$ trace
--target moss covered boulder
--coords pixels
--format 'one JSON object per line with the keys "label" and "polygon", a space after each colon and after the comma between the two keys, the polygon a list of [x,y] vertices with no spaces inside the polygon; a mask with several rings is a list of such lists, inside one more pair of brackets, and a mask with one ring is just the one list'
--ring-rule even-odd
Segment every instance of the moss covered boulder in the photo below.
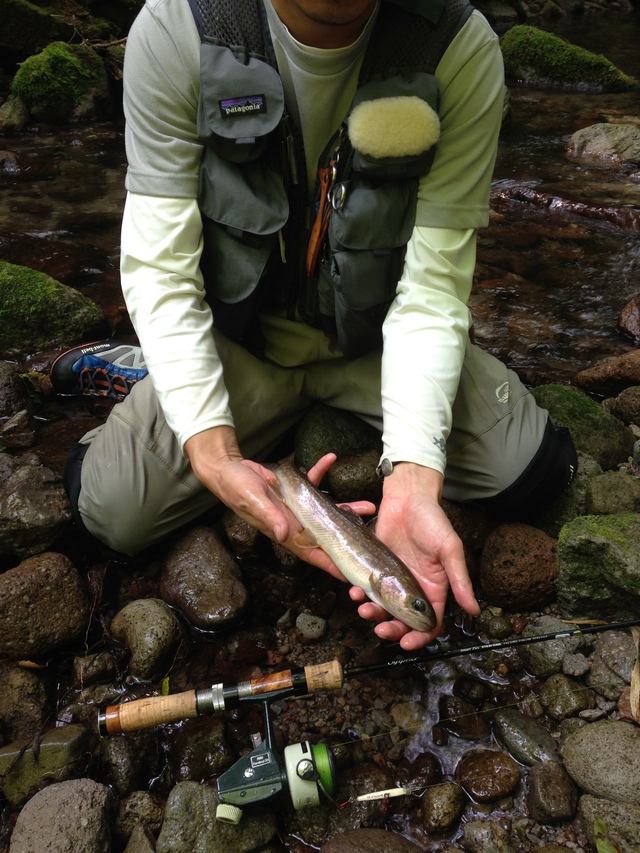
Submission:
{"label": "moss covered boulder", "polygon": [[565,426],[569,428],[576,448],[594,459],[605,470],[615,469],[619,463],[627,462],[632,453],[635,440],[633,433],[622,422],[606,411],[602,405],[577,388],[551,384],[534,388],[533,393],[539,405],[548,410],[553,422],[558,426]]}
{"label": "moss covered boulder", "polygon": [[507,31],[501,38],[501,44],[507,78],[523,81],[526,85],[604,92],[624,91],[637,88],[638,82],[621,71],[605,57],[576,46],[559,37],[528,25],[518,25]]}
{"label": "moss covered boulder", "polygon": [[12,94],[22,100],[35,120],[53,123],[62,123],[105,119],[111,116],[113,109],[107,72],[99,55],[88,45],[72,45],[61,42],[53,42],[38,54],[30,57],[22,63],[15,76],[12,87]]}
{"label": "moss covered boulder", "polygon": [[636,617],[640,611],[640,552],[637,545],[640,540],[640,514],[633,513],[624,515],[584,516],[576,519],[563,527],[558,540],[558,562],[557,601],[562,615],[572,618],[623,619]]}
{"label": "moss covered boulder", "polygon": [[0,354],[7,356],[18,356],[51,349],[69,347],[95,337],[101,337],[109,332],[102,311],[93,302],[75,290],[60,283],[45,274],[23,267],[0,261]]}

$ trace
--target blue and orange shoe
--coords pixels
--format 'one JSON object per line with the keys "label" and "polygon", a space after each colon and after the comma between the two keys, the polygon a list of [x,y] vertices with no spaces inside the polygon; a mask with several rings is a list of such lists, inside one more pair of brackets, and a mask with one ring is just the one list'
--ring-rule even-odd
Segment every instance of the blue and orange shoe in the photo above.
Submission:
{"label": "blue and orange shoe", "polygon": [[108,340],[75,347],[63,353],[55,359],[50,369],[50,381],[55,392],[60,395],[73,396],[95,396],[104,397],[120,401],[129,394],[133,386],[149,373],[140,347],[116,340]]}

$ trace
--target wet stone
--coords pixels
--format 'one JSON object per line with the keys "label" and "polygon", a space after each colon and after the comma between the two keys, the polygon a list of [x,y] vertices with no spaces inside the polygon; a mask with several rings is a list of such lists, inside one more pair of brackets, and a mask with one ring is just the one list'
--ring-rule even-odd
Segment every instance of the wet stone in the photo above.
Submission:
{"label": "wet stone", "polygon": [[133,792],[119,803],[114,825],[115,833],[119,839],[126,842],[130,839],[137,827],[157,835],[162,823],[164,812],[164,804],[156,797],[147,791],[140,791]]}
{"label": "wet stone", "polygon": [[595,640],[590,672],[586,679],[587,684],[603,696],[610,699],[618,699],[626,686],[630,684],[632,672],[636,657],[635,645],[630,633],[619,631],[609,631],[600,636]]}
{"label": "wet stone", "polygon": [[488,737],[491,732],[490,724],[476,713],[474,706],[462,699],[455,696],[446,695],[441,697],[439,704],[439,725],[447,732],[465,740],[482,740]]}
{"label": "wet stone", "polygon": [[222,772],[232,765],[236,756],[226,740],[224,721],[218,718],[206,717],[187,721],[172,737],[170,747],[171,764],[173,777],[178,781],[193,781],[202,782]]}
{"label": "wet stone", "polygon": [[63,532],[72,519],[68,498],[65,493],[61,478],[32,455],[27,459],[15,459],[0,453],[0,555],[11,555],[24,558],[46,551]]}
{"label": "wet stone", "polygon": [[424,724],[425,708],[421,703],[415,702],[403,702],[395,705],[390,709],[390,713],[396,725],[409,734],[413,734],[421,730]]}
{"label": "wet stone", "polygon": [[[561,671],[565,655],[582,651],[589,646],[588,640],[578,635],[553,639],[538,643],[532,643],[522,647],[521,652],[531,673],[541,677],[545,677]],[[531,637],[544,634],[570,631],[577,626],[549,616],[541,616],[525,628],[522,633],[522,637]]]}
{"label": "wet stone", "polygon": [[296,627],[299,633],[302,642],[311,643],[319,641],[326,635],[328,627],[327,620],[319,616],[304,612],[299,614],[296,620]]}
{"label": "wet stone", "polygon": [[528,779],[529,785],[527,796],[527,807],[532,818],[541,823],[554,823],[572,820],[575,815],[578,799],[578,791],[561,762],[539,762],[531,768]]}
{"label": "wet stone", "polygon": [[579,653],[580,654],[569,654],[564,657],[562,664],[562,670],[564,674],[570,677],[578,678],[586,674],[591,669],[591,662],[583,654]]}
{"label": "wet stone", "polygon": [[153,732],[135,732],[100,739],[100,762],[104,773],[104,777],[121,796],[129,796],[134,790],[147,788],[151,780],[159,773],[160,759],[159,743]]}
{"label": "wet stone", "polygon": [[193,625],[204,630],[218,630],[229,626],[239,619],[247,605],[248,597],[239,566],[234,558],[212,529],[202,526],[198,526],[190,530],[173,545],[163,560],[160,589],[162,598],[169,604],[180,610]]}
{"label": "wet stone", "polygon": [[612,848],[620,853],[636,853],[640,848],[640,807],[637,803],[621,802],[613,802],[588,795],[580,797],[579,810],[585,831],[594,849],[598,840],[595,834],[594,825],[596,820],[600,820],[607,826],[607,838]]}
{"label": "wet stone", "polygon": [[111,853],[111,844],[109,822],[110,791],[106,786],[89,779],[79,779],[59,782],[36,793],[19,814],[11,840],[11,853],[33,853],[37,851],[90,851],[94,853]]}
{"label": "wet stone", "polygon": [[0,683],[3,687],[0,691],[0,745],[16,740],[35,737],[47,719],[47,690],[45,681],[40,673],[7,663],[0,663]]}
{"label": "wet stone", "polygon": [[258,556],[266,547],[266,537],[255,528],[230,509],[226,509],[223,515],[223,524],[227,540],[231,549],[236,556],[241,557]]}
{"label": "wet stone", "polygon": [[[80,575],[69,559],[61,554],[49,552],[24,560],[15,568],[0,574],[0,654],[13,659],[30,658],[48,654],[62,647],[81,636],[86,630],[89,619],[89,601],[86,588]],[[59,618],[64,612],[65,618]]]}
{"label": "wet stone", "polygon": [[545,711],[551,718],[560,721],[567,717],[576,715],[581,712],[595,707],[595,696],[593,691],[571,678],[560,673],[549,677],[543,686],[540,695],[540,700]]}
{"label": "wet stone", "polygon": [[216,811],[219,801],[215,788],[188,781],[179,783],[173,787],[168,797],[163,824],[156,844],[156,853],[192,853],[196,850],[205,850],[209,853],[233,853],[243,851],[258,850],[268,843],[276,834],[275,819],[269,810],[258,805],[246,810],[237,826],[216,821]]}
{"label": "wet stone", "polygon": [[600,798],[621,802],[628,801],[640,805],[640,788],[637,783],[640,776],[640,729],[624,722],[603,720],[585,725],[567,738],[562,747],[561,754],[568,773],[581,790]]}
{"label": "wet stone", "polygon": [[557,743],[542,723],[538,720],[525,716],[515,709],[507,708],[497,712],[494,717],[494,727],[498,738],[513,757],[518,761],[526,765],[532,765],[539,761],[558,761]]}
{"label": "wet stone", "polygon": [[88,757],[96,745],[98,736],[80,724],[72,724],[51,730],[43,735],[38,746],[38,761],[35,760],[35,745],[29,740],[16,741],[0,749],[0,789],[10,804],[14,806],[20,805],[38,788],[46,782],[65,780],[86,768]]}
{"label": "wet stone", "polygon": [[431,785],[435,785],[443,780],[443,774],[439,759],[432,753],[431,752],[420,753],[411,761],[404,759],[398,766],[399,780],[403,785],[411,787],[414,790],[421,790]]}
{"label": "wet stone", "polygon": [[456,768],[456,779],[471,798],[482,803],[486,803],[501,799],[513,793],[520,782],[520,766],[509,756],[493,750],[484,750],[465,754]]}
{"label": "wet stone", "polygon": [[384,829],[373,829],[369,828],[344,832],[333,837],[321,847],[320,853],[416,853],[421,849],[406,838]]}
{"label": "wet stone", "polygon": [[178,620],[164,601],[157,599],[137,599],[124,606],[113,618],[110,628],[113,638],[128,648],[131,653],[129,668],[133,676],[144,681],[163,675],[174,656],[183,637],[182,628]]}
{"label": "wet stone", "polygon": [[491,820],[484,821],[478,820],[466,824],[464,830],[464,849],[472,853],[517,853],[511,842],[507,831],[496,822]]}
{"label": "wet stone", "polygon": [[445,832],[457,822],[462,813],[466,799],[462,787],[449,781],[428,788],[423,794],[421,802],[421,815],[424,828],[429,833],[440,834]]}

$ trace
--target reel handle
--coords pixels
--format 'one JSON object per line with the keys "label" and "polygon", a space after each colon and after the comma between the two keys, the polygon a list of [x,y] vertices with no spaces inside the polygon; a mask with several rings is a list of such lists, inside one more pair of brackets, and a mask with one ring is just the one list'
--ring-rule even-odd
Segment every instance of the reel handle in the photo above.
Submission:
{"label": "reel handle", "polygon": [[101,735],[111,735],[153,727],[157,725],[188,719],[238,706],[239,702],[277,692],[281,695],[302,695],[327,690],[339,689],[344,683],[343,669],[338,660],[308,666],[300,670],[287,670],[273,673],[231,686],[220,684],[201,690],[192,690],[165,696],[151,696],[107,707],[98,717],[98,729]]}

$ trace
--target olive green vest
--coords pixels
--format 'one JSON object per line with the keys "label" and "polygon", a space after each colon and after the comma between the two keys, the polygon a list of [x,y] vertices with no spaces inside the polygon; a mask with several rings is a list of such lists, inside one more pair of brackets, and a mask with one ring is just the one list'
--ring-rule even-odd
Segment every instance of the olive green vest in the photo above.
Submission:
{"label": "olive green vest", "polygon": [[[197,128],[204,150],[200,176],[199,203],[203,217],[204,249],[201,264],[216,327],[252,350],[260,350],[256,319],[259,310],[284,310],[335,337],[346,357],[355,358],[381,346],[381,327],[401,274],[406,246],[414,226],[419,178],[429,171],[436,148],[411,156],[373,158],[353,148],[344,124],[317,165],[332,184],[325,203],[329,221],[313,269],[308,272],[305,261],[311,229],[306,223],[307,184],[301,138],[287,112],[262,0],[189,0],[201,37],[201,88]],[[364,59],[353,106],[380,98],[417,96],[437,112],[440,96],[434,70],[448,45],[474,9],[467,0],[383,0]]]}

